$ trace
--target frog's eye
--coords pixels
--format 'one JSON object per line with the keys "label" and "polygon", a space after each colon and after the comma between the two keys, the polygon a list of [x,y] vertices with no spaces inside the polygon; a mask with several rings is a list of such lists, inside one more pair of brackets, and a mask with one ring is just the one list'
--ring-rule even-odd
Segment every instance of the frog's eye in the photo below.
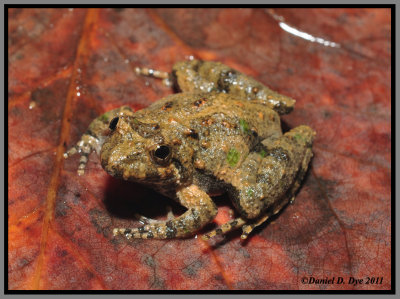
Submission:
{"label": "frog's eye", "polygon": [[171,157],[171,150],[169,146],[165,145],[159,145],[154,149],[152,151],[152,157],[153,159],[157,164],[164,165],[168,163]]}
{"label": "frog's eye", "polygon": [[110,130],[114,131],[118,123],[119,119],[119,117],[115,117],[110,121],[109,128]]}

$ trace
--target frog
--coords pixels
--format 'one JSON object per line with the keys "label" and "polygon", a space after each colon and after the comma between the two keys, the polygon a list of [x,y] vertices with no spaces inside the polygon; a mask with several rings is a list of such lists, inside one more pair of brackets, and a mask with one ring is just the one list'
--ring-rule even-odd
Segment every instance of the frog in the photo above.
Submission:
{"label": "frog", "polygon": [[108,111],[91,122],[87,130],[76,144],[64,154],[65,159],[77,153],[81,155],[77,175],[83,175],[90,153],[95,151],[100,158],[102,168],[113,177],[142,184],[176,201],[187,210],[176,218],[170,210],[166,220],[155,220],[135,213],[136,218],[142,223],[140,227],[113,228],[113,236],[123,236],[127,239],[158,239],[187,238],[194,235],[214,220],[219,210],[211,197],[227,193],[238,215],[210,232],[202,234],[203,241],[218,235],[225,235],[230,231],[242,228],[241,239],[246,239],[253,230],[281,211],[287,204],[293,202],[304,178],[313,155],[312,146],[316,132],[308,125],[300,125],[282,133],[280,116],[292,112],[296,100],[272,90],[257,80],[220,62],[193,59],[174,63],[171,73],[145,68],[136,68],[136,74],[162,79],[166,85],[174,87],[175,93],[153,103],[146,108],[136,111],[124,106]]}

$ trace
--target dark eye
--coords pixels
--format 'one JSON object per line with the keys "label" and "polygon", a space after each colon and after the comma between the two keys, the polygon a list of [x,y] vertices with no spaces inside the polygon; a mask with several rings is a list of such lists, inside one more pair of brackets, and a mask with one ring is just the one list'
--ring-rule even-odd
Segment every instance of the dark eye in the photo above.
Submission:
{"label": "dark eye", "polygon": [[119,119],[119,117],[116,117],[112,119],[109,125],[109,129],[113,131],[114,131],[118,123]]}
{"label": "dark eye", "polygon": [[169,161],[171,157],[171,150],[169,146],[165,145],[159,145],[153,150],[152,155],[155,162],[161,165],[164,165],[169,162]]}

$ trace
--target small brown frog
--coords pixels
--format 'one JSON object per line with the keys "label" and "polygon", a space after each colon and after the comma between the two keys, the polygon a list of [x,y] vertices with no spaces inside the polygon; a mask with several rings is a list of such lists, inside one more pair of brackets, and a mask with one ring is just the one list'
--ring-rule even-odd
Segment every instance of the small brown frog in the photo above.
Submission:
{"label": "small brown frog", "polygon": [[[312,155],[312,144],[315,133],[310,127],[302,125],[282,134],[279,115],[288,113],[293,109],[295,100],[276,93],[254,79],[220,63],[195,60],[176,63],[171,74],[145,68],[137,69],[137,73],[170,80],[181,93],[174,94],[154,103],[145,109],[134,112],[127,106],[110,111],[95,119],[77,145],[64,154],[65,158],[79,152],[81,156],[78,174],[82,175],[90,153],[95,149],[100,156],[102,167],[112,176],[126,180],[140,182],[177,201],[188,210],[179,217],[169,216],[167,221],[157,221],[140,216],[145,225],[138,228],[114,228],[113,235],[123,235],[127,238],[158,239],[188,237],[213,220],[217,213],[217,208],[210,196],[227,192],[240,216],[224,224],[210,233],[203,235],[204,240],[242,226],[243,233],[240,238],[245,239],[253,229],[281,210],[288,203],[294,200],[294,196],[305,174]],[[108,129],[108,136],[101,135]]]}

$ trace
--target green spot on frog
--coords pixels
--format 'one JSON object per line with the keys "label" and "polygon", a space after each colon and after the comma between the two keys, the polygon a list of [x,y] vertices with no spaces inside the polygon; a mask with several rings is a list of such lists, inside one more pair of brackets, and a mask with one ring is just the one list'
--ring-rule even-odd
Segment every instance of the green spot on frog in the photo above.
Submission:
{"label": "green spot on frog", "polygon": [[240,119],[239,122],[240,127],[243,132],[249,134],[247,133],[251,133],[249,131],[249,125],[244,119]]}
{"label": "green spot on frog", "polygon": [[259,153],[262,158],[264,158],[266,155],[267,153],[263,148]]}
{"label": "green spot on frog", "polygon": [[304,140],[303,136],[300,134],[296,134],[295,136],[294,134],[294,139],[295,137],[296,141],[300,142]]}
{"label": "green spot on frog", "polygon": [[227,160],[230,166],[233,167],[238,163],[240,157],[240,153],[234,148],[231,148],[227,154]]}
{"label": "green spot on frog", "polygon": [[104,113],[104,114],[100,116],[100,120],[104,122],[108,122],[110,114],[111,113],[108,112]]}
{"label": "green spot on frog", "polygon": [[254,192],[253,188],[249,187],[248,189],[247,187],[246,193],[248,197],[252,197],[254,193]]}

